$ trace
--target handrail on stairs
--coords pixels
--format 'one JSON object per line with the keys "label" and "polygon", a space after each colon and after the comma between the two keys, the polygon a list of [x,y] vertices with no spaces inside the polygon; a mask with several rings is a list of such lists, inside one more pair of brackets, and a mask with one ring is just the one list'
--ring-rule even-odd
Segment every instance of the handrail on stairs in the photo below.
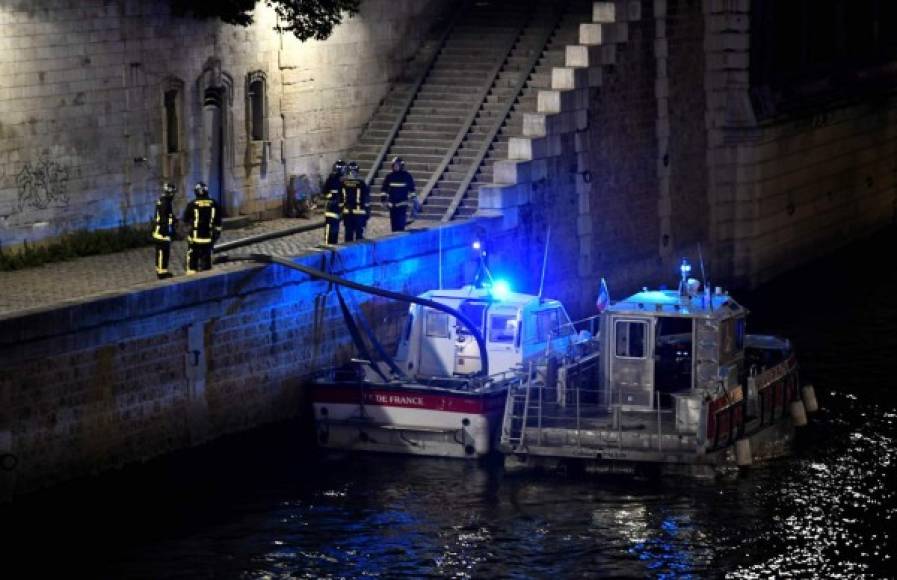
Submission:
{"label": "handrail on stairs", "polygon": [[472,0],[467,0],[461,9],[455,10],[450,22],[440,38],[434,51],[426,65],[416,79],[412,88],[401,107],[400,113],[393,124],[379,151],[366,175],[365,182],[370,185],[375,177],[394,142],[401,126],[405,120],[413,103],[417,96],[424,81],[430,73],[436,61],[443,50],[448,39],[461,17],[466,11],[467,6],[471,4]]}
{"label": "handrail on stairs", "polygon": [[494,125],[482,143],[467,173],[460,183],[440,222],[447,222],[453,219],[462,201],[486,156],[492,144],[512,110],[515,103],[524,89],[535,67],[545,52],[548,42],[560,24],[564,10],[558,9],[555,14],[555,19],[552,26],[546,28],[546,32],[541,39],[541,47],[527,63],[519,81],[515,86],[515,90],[512,97],[498,116]]}
{"label": "handrail on stairs", "polygon": [[419,200],[421,204],[425,203],[427,198],[451,161],[469,131],[498,76],[522,34],[525,30],[529,20],[523,19],[516,34],[511,35],[511,40],[506,47],[502,57],[487,77],[479,92],[479,98],[472,102],[476,104],[465,120],[437,168],[428,181],[419,195]]}

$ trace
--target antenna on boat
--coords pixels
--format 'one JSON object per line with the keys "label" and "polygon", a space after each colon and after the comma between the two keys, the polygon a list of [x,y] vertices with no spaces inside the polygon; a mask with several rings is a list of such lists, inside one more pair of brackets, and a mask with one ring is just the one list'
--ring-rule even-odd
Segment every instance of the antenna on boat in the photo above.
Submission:
{"label": "antenna on boat", "polygon": [[698,241],[698,249],[700,266],[702,275],[702,279],[703,285],[706,290],[707,286],[707,280],[705,272],[701,243]]}
{"label": "antenna on boat", "polygon": [[702,252],[702,247],[700,242],[698,242],[699,261],[702,275],[703,289],[703,299],[701,300],[706,300],[708,304],[708,307],[712,312],[713,308],[713,302],[709,287],[708,287]]}
{"label": "antenna on boat", "polygon": [[546,241],[543,254],[543,262],[541,272],[539,288],[538,293],[538,298],[541,302],[544,287],[545,275],[547,267],[547,260],[550,243],[551,227],[549,223],[546,235]]}

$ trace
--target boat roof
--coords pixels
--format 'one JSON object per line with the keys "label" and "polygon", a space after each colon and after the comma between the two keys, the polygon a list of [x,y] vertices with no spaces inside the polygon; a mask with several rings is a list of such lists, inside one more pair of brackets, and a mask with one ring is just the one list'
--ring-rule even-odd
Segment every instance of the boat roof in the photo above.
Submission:
{"label": "boat roof", "polygon": [[525,293],[509,292],[499,299],[493,296],[488,288],[478,288],[471,286],[465,286],[457,289],[445,289],[431,290],[423,293],[419,296],[439,302],[447,300],[455,301],[472,300],[480,300],[490,302],[495,306],[503,306],[517,309],[529,306],[561,306],[559,301],[545,298],[541,299],[537,296]]}
{"label": "boat roof", "polygon": [[672,290],[653,290],[643,289],[643,290],[615,303],[608,308],[608,312],[619,314],[632,314],[662,316],[666,317],[675,316],[690,318],[724,319],[747,314],[747,309],[740,305],[728,294],[712,294],[709,302],[703,293],[693,296],[680,296],[678,291]]}

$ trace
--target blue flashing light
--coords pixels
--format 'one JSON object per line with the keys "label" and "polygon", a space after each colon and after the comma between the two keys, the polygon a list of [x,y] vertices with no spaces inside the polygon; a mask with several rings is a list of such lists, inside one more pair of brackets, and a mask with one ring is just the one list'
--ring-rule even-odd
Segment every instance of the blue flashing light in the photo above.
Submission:
{"label": "blue flashing light", "polygon": [[475,250],[479,250],[482,248],[482,244],[480,240],[475,240],[472,244],[472,248]]}
{"label": "blue flashing light", "polygon": [[490,289],[490,293],[493,298],[497,300],[503,300],[509,297],[511,293],[511,287],[507,281],[500,279],[493,283]]}
{"label": "blue flashing light", "polygon": [[690,273],[692,268],[690,264],[686,258],[682,258],[680,266],[680,270],[683,280],[687,279]]}

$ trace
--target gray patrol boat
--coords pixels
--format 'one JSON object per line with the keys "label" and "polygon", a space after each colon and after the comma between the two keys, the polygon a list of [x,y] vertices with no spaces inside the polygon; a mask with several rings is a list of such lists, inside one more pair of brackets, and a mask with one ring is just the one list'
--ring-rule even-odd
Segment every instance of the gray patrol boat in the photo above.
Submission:
{"label": "gray patrol boat", "polygon": [[506,456],[505,467],[583,468],[587,471],[632,473],[649,466],[696,475],[709,475],[726,466],[743,466],[789,453],[797,427],[807,424],[807,413],[818,409],[812,385],[800,386],[798,365],[789,340],[773,336],[745,334],[748,311],[720,287],[710,290],[688,276],[690,265],[683,258],[679,290],[653,290],[645,289],[611,305],[608,300],[599,317],[601,323],[590,354],[548,352],[543,366],[532,366],[524,379],[509,390],[502,425],[500,449]]}

